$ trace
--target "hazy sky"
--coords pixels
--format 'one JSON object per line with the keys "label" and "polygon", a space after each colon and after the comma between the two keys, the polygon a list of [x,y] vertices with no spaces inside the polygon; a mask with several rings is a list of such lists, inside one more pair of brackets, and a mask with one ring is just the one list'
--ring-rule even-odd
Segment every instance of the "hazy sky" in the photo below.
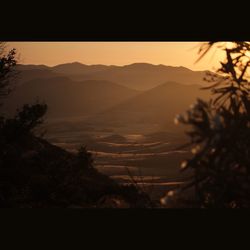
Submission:
{"label": "hazy sky", "polygon": [[11,42],[8,43],[9,47],[15,47],[18,51],[20,59],[19,62],[25,64],[43,64],[52,66],[53,65],[70,62],[80,62],[86,64],[125,65],[138,62],[143,62],[155,64],[162,64],[174,66],[183,66],[195,70],[202,70],[207,69],[211,70],[216,66],[218,66],[218,61],[223,55],[223,53],[215,49],[203,59],[199,62],[195,64],[195,60],[197,59],[197,54],[200,42]]}

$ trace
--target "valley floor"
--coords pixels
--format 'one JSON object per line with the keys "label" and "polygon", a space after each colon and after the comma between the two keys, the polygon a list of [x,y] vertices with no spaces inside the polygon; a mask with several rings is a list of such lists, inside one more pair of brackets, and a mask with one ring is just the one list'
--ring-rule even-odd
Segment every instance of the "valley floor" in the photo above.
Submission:
{"label": "valley floor", "polygon": [[92,154],[94,159],[95,168],[122,184],[132,183],[138,186],[149,194],[153,200],[158,200],[170,190],[182,185],[187,174],[183,175],[180,171],[180,165],[181,161],[188,157],[190,153],[185,150],[177,150],[178,147],[184,143],[184,136],[175,132],[159,131],[157,127],[143,124],[129,127],[123,126],[116,127],[112,126],[101,128],[94,124],[87,124],[81,121],[75,121],[65,124],[61,122],[51,124],[48,131],[47,138],[50,142],[67,150],[75,153],[81,145],[85,145]]}

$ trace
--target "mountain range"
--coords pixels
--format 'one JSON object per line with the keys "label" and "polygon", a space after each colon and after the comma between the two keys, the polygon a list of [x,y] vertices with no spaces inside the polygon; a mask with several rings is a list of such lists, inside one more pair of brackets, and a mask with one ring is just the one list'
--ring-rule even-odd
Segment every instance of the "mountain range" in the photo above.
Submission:
{"label": "mountain range", "polygon": [[205,84],[203,79],[207,71],[193,71],[184,67],[177,67],[161,65],[156,65],[145,63],[136,63],[124,66],[106,65],[87,65],[76,62],[72,63],[62,64],[51,67],[43,65],[19,65],[18,69],[21,73],[22,82],[26,80],[28,75],[33,76],[36,74],[43,77],[47,74],[48,78],[52,75],[57,76],[57,75],[66,76],[73,80],[79,81],[90,80],[104,80],[118,83],[124,86],[138,90],[147,90],[168,81],[173,81],[185,84]]}
{"label": "mountain range", "polygon": [[25,103],[30,103],[38,100],[47,103],[49,108],[48,117],[61,117],[92,116],[96,114],[103,121],[111,121],[114,119],[126,122],[163,122],[173,121],[173,116],[177,113],[183,112],[194,102],[197,97],[208,98],[208,92],[200,90],[200,87],[206,83],[202,80],[207,71],[195,71],[182,67],[177,67],[161,65],[154,65],[146,63],[136,63],[124,66],[104,65],[86,65],[79,63],[68,63],[51,67],[43,65],[17,65],[18,74],[16,87],[4,104],[5,111],[11,114],[19,107]]}

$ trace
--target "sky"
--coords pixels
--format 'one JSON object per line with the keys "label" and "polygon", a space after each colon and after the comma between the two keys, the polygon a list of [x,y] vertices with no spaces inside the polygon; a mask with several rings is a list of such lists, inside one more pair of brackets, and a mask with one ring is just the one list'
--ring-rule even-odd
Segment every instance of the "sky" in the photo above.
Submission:
{"label": "sky", "polygon": [[89,65],[95,64],[116,65],[127,65],[133,63],[138,63],[142,62],[154,64],[156,65],[161,64],[172,66],[182,66],[194,70],[212,70],[219,66],[218,62],[222,59],[224,53],[217,49],[211,50],[202,60],[197,63],[194,63],[198,57],[198,50],[201,42],[9,42],[8,47],[17,49],[19,57],[19,63],[24,64],[42,64],[52,66],[59,64],[73,62],[78,62]]}

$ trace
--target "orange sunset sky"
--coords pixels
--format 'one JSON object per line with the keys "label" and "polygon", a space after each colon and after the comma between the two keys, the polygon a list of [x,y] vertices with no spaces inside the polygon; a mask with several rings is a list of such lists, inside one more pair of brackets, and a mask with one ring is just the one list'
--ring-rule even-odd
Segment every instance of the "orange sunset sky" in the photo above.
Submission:
{"label": "orange sunset sky", "polygon": [[195,64],[199,47],[202,42],[9,42],[7,47],[11,48],[13,47],[18,50],[19,58],[19,63],[26,64],[43,64],[51,66],[63,63],[74,62],[78,62],[86,64],[125,65],[138,62],[143,62],[155,64],[161,64],[173,66],[183,66],[195,70],[212,70],[218,66],[218,62],[223,58],[223,52],[215,48],[208,53],[201,61]]}

